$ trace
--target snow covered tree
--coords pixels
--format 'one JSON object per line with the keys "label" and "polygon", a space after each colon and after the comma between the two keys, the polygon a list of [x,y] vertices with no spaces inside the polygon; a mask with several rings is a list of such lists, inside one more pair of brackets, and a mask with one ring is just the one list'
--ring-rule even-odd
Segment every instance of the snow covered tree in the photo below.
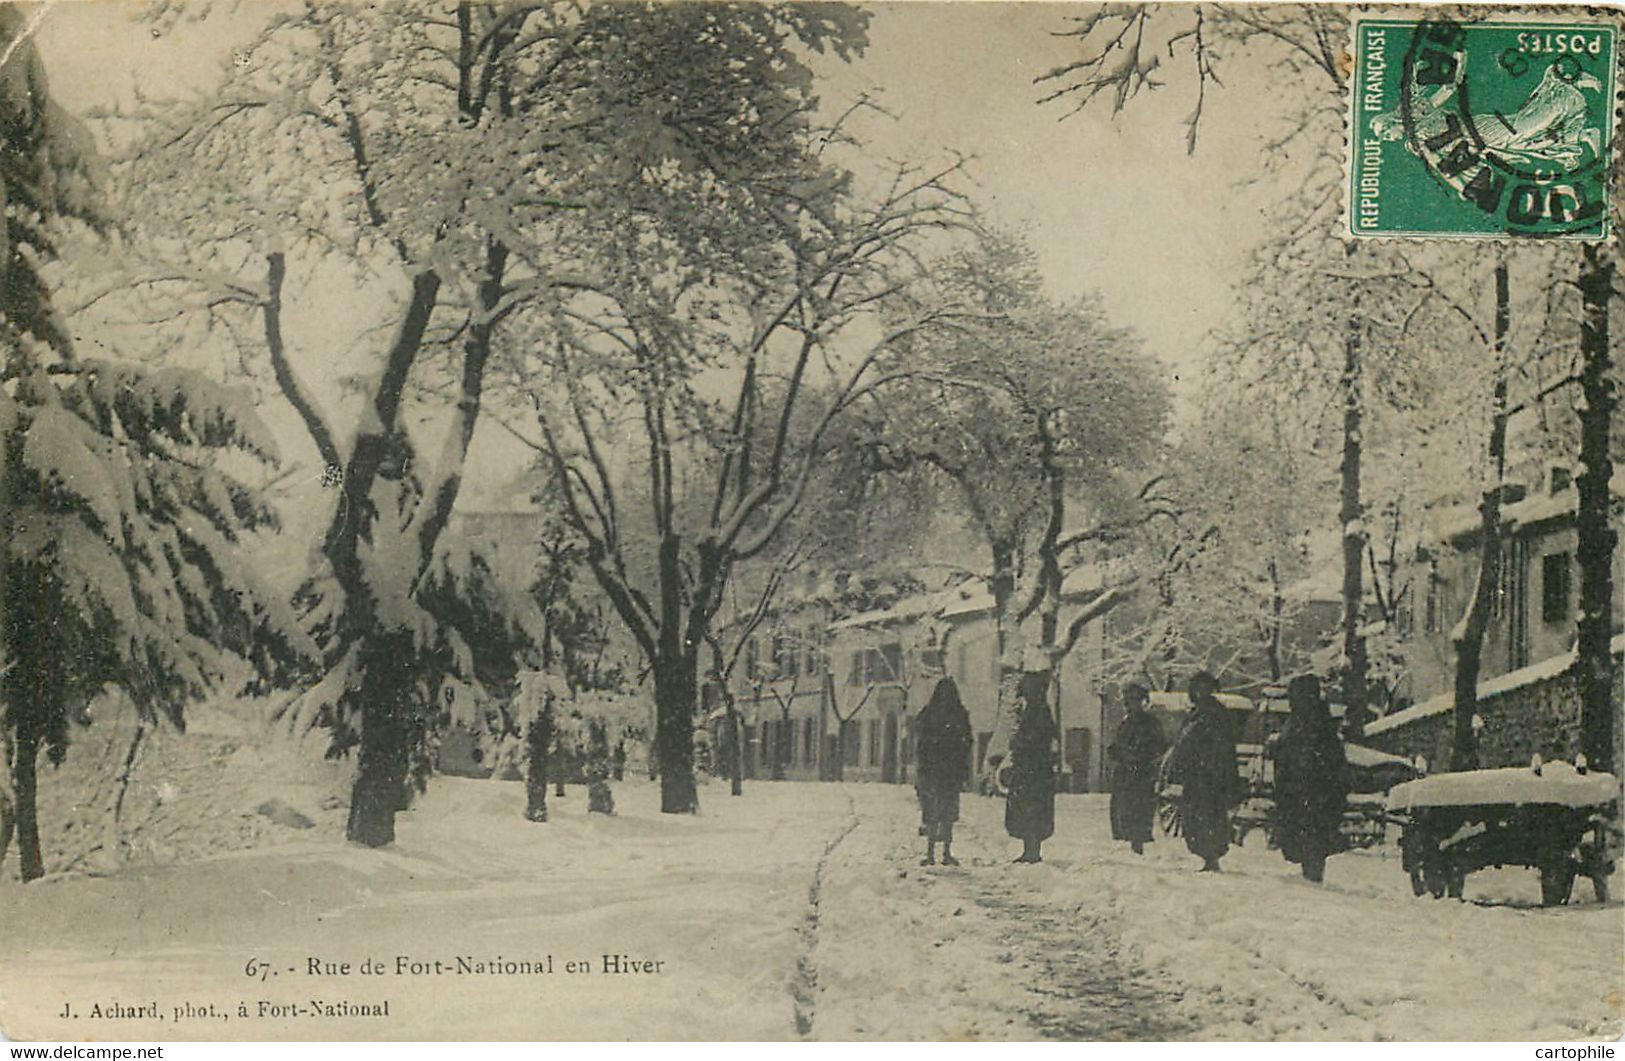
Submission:
{"label": "snow covered tree", "polygon": [[[1266,47],[1270,62],[1295,83],[1314,89],[1302,94],[1303,105],[1286,116],[1261,153],[1264,174],[1275,172],[1303,145],[1310,147],[1310,172],[1299,177],[1305,199],[1330,207],[1341,170],[1341,155],[1323,150],[1338,135],[1346,84],[1338,61],[1349,31],[1345,11],[1309,6],[1195,8],[1163,14],[1154,4],[1104,7],[1073,19],[1065,34],[1078,40],[1079,58],[1045,73],[1038,80],[1056,85],[1044,102],[1069,101],[1079,110],[1104,93],[1119,113],[1134,95],[1163,83],[1156,75],[1164,48],[1170,57],[1182,49],[1190,58],[1196,100],[1186,122],[1188,151],[1196,151],[1207,87],[1219,84],[1220,54],[1231,48]],[[1362,480],[1366,418],[1366,350],[1369,326],[1361,303],[1363,285],[1352,245],[1340,249],[1348,263],[1349,282],[1328,286],[1325,265],[1312,273],[1320,288],[1303,307],[1318,314],[1329,286],[1337,292],[1342,315],[1334,325],[1342,355],[1339,378],[1342,412],[1339,519],[1343,540],[1343,646],[1339,667],[1350,727],[1358,733],[1367,715],[1368,655],[1365,634],[1364,556],[1369,543]],[[1332,228],[1317,223],[1312,210],[1308,226],[1300,226],[1293,236],[1330,234]]]}
{"label": "snow covered tree", "polygon": [[1580,586],[1579,617],[1577,627],[1578,686],[1581,704],[1581,749],[1596,770],[1617,770],[1620,739],[1618,674],[1611,647],[1615,593],[1612,566],[1619,535],[1611,516],[1612,440],[1618,438],[1615,415],[1619,407],[1610,336],[1610,315],[1618,296],[1613,249],[1589,244],[1583,251],[1578,281],[1582,302],[1580,329],[1581,364],[1579,413],[1581,474],[1577,477]]}
{"label": "snow covered tree", "polygon": [[1209,379],[1198,395],[1195,420],[1181,429],[1179,441],[1168,457],[1168,490],[1182,516],[1178,524],[1148,528],[1148,545],[1162,559],[1155,583],[1156,607],[1137,609],[1138,623],[1125,632],[1112,670],[1121,677],[1167,688],[1173,671],[1209,670],[1227,685],[1277,683],[1310,661],[1287,635],[1307,611],[1317,589],[1312,580],[1314,528],[1328,523],[1326,470],[1312,451],[1319,440],[1296,416],[1283,415],[1271,391],[1256,387],[1226,388]]}
{"label": "snow covered tree", "polygon": [[[1431,446],[1434,465],[1459,470],[1463,453],[1483,459],[1482,435],[1505,407],[1505,389],[1460,402],[1430,390],[1466,354],[1478,366],[1492,345],[1474,292],[1489,285],[1467,252],[1352,243],[1337,239],[1347,81],[1340,64],[1349,31],[1345,10],[1308,6],[1159,9],[1148,4],[1109,7],[1074,19],[1066,34],[1078,40],[1079,57],[1039,78],[1055,87],[1047,100],[1082,107],[1104,94],[1120,112],[1137,93],[1160,85],[1163,56],[1188,61],[1186,89],[1195,92],[1186,144],[1195,152],[1207,89],[1218,85],[1225,60],[1248,48],[1303,91],[1263,125],[1262,168],[1254,179],[1279,184],[1284,211],[1243,288],[1250,333],[1232,337],[1220,348],[1237,390],[1259,384],[1289,394],[1309,416],[1318,416],[1330,394],[1340,405],[1337,521],[1342,533],[1342,645],[1335,661],[1352,730],[1358,734],[1374,691],[1395,688],[1402,665],[1392,623],[1404,587],[1385,583],[1401,536],[1417,537],[1422,505],[1435,498],[1401,497],[1409,473],[1423,470],[1415,455]],[[1389,563],[1379,563],[1372,518],[1385,514],[1390,528]],[[1478,441],[1441,464],[1441,449],[1470,435]],[[1438,279],[1443,275],[1468,278],[1458,291]],[[1471,368],[1456,378],[1477,379]]]}
{"label": "snow covered tree", "polygon": [[[737,564],[765,555],[806,498],[826,457],[832,424],[874,386],[878,357],[933,312],[909,301],[920,272],[919,252],[933,236],[962,223],[965,212],[948,182],[957,167],[900,170],[887,185],[869,194],[832,160],[846,138],[839,125],[820,126],[801,49],[814,45],[847,55],[863,44],[862,16],[842,8],[706,8],[677,4],[662,10],[707,46],[679,64],[747,94],[752,107],[729,125],[730,136],[706,146],[692,172],[640,174],[591,217],[581,231],[597,258],[534,341],[551,355],[527,374],[559,494],[587,549],[587,563],[652,668],[663,812],[684,814],[698,807],[692,762],[699,659]],[[662,57],[657,67],[673,71],[680,61]],[[882,328],[883,306],[896,311]]]}
{"label": "snow covered tree", "polygon": [[[845,49],[862,21],[844,9],[545,4],[504,5],[403,3],[371,8],[315,5],[271,16],[260,36],[238,50],[220,88],[202,99],[143,111],[149,132],[129,155],[126,172],[144,252],[155,264],[138,283],[242,334],[248,358],[299,414],[327,478],[339,485],[306,601],[326,649],[326,676],[301,713],[358,734],[360,761],[349,836],[371,846],[389,842],[412,739],[449,638],[420,598],[456,501],[495,360],[548,360],[533,326],[506,337],[527,314],[551,317],[602,257],[591,228],[602,211],[636,212],[661,195],[670,201],[702,184],[725,198],[734,164],[771,161],[787,113],[768,87],[777,78],[804,94],[806,74],[790,47]],[[352,342],[365,353],[353,432],[339,429],[303,381],[285,326],[293,295],[312,299],[333,282],[354,284],[367,317]],[[436,460],[419,465],[419,441],[437,428],[445,433]]]}
{"label": "snow covered tree", "polygon": [[551,487],[551,477],[544,467],[528,472],[542,480],[533,497],[540,507],[534,530],[537,554],[529,591],[542,616],[539,667],[546,672],[560,675],[571,692],[614,689],[624,685],[636,651],[621,634],[617,620],[586,568],[586,546],[565,517]]}
{"label": "snow covered tree", "polygon": [[1477,691],[1483,645],[1501,572],[1501,509],[1506,460],[1508,417],[1508,338],[1510,310],[1509,271],[1504,254],[1495,266],[1495,309],[1492,378],[1492,403],[1487,451],[1489,462],[1479,503],[1480,519],[1480,555],[1476,582],[1465,613],[1451,633],[1455,652],[1454,711],[1450,766],[1452,770],[1474,769],[1480,766],[1473,726],[1477,704]]}
{"label": "snow covered tree", "polygon": [[313,648],[279,597],[259,584],[240,552],[242,532],[272,525],[272,515],[246,486],[211,464],[209,451],[233,448],[270,461],[275,452],[245,399],[192,374],[76,359],[46,367],[10,352],[8,370],[19,370],[14,395],[0,395],[0,435],[5,436],[5,643],[10,666],[0,683],[13,750],[18,832],[25,880],[42,873],[34,803],[36,762],[42,749],[61,761],[72,715],[106,684],[120,687],[149,722],[161,716],[182,728],[185,705],[223,679],[232,653],[269,671]]}
{"label": "snow covered tree", "polygon": [[1105,586],[1061,627],[1065,577],[1088,550],[1124,541],[1158,518],[1173,516],[1159,478],[1151,474],[1164,432],[1169,400],[1155,370],[1132,337],[1106,320],[1098,306],[1088,300],[1057,306],[1044,299],[1030,252],[1015,240],[992,237],[938,264],[938,279],[955,311],[915,337],[886,367],[895,384],[871,402],[872,438],[866,443],[876,471],[926,470],[943,480],[986,551],[985,577],[992,597],[1000,672],[1000,718],[1013,718],[1022,670],[1045,679],[1077,643],[1084,628],[1126,599],[1142,574],[1127,571],[1117,583]]}
{"label": "snow covered tree", "polygon": [[[513,53],[526,18],[482,6],[459,5],[454,21],[428,6],[401,4],[372,10],[313,6],[272,16],[224,69],[220,86],[200,99],[145,106],[137,115],[147,130],[121,161],[134,277],[114,274],[109,290],[131,287],[148,302],[189,311],[238,339],[255,380],[285,399],[298,414],[334,502],[301,602],[323,647],[322,677],[298,708],[300,725],[320,720],[334,727],[334,751],[359,750],[348,836],[373,847],[388,842],[428,727],[448,660],[470,662],[467,642],[443,622],[448,589],[476,573],[467,547],[442,550],[477,420],[499,301],[508,292],[507,251],[494,229],[540,225],[559,210],[548,182],[521,179],[534,169],[545,121],[519,136],[511,81],[522,72]],[[364,314],[355,335],[331,337],[362,350],[360,405],[351,430],[341,429],[303,379],[301,351],[289,347],[287,315],[334,283],[353,285]],[[439,458],[425,466],[417,458],[419,436],[444,423]],[[573,32],[552,21],[534,42],[539,53]],[[420,388],[448,381],[452,399],[419,401]],[[437,585],[440,609],[425,605]]]}
{"label": "snow covered tree", "polygon": [[[148,723],[162,717],[183,728],[185,706],[222,679],[234,655],[269,673],[313,649],[284,604],[260,584],[240,553],[242,533],[271,525],[272,514],[250,489],[213,459],[227,449],[269,463],[276,450],[247,397],[188,371],[80,358],[55,315],[42,271],[65,217],[100,221],[89,179],[92,161],[83,131],[51,103],[43,71],[16,9],[0,10],[0,30],[9,58],[0,77],[0,183],[7,207],[3,224],[4,294],[0,301],[0,647],[0,731],[6,739],[23,880],[43,874],[36,806],[40,753],[59,764],[67,750],[70,723],[80,708],[106,685],[122,688]],[[14,825],[9,815],[0,828],[0,855]]]}

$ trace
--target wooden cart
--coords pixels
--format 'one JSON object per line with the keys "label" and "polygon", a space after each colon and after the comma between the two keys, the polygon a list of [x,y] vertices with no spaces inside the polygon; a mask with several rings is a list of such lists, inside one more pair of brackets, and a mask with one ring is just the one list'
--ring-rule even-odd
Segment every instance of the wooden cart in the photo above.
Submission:
{"label": "wooden cart", "polygon": [[[1340,829],[1341,840],[1339,851],[1379,846],[1385,841],[1388,816],[1385,806],[1385,795],[1394,785],[1420,776],[1420,772],[1406,759],[1348,742],[1344,746],[1350,788]],[[1275,798],[1274,793],[1273,740],[1261,754],[1241,761],[1246,795],[1231,814],[1233,842],[1241,847],[1249,833],[1262,828],[1270,848],[1276,847],[1274,835]],[[1159,811],[1165,833],[1176,833],[1178,785],[1169,785],[1165,780],[1159,783]]]}
{"label": "wooden cart", "polygon": [[1479,869],[1512,865],[1536,868],[1540,873],[1544,905],[1568,903],[1576,875],[1590,878],[1598,902],[1607,902],[1608,885],[1619,851],[1619,780],[1611,774],[1583,773],[1568,763],[1556,762],[1544,766],[1468,771],[1435,775],[1398,785],[1388,794],[1388,810],[1402,825],[1401,850],[1415,895],[1462,897],[1466,876]]}

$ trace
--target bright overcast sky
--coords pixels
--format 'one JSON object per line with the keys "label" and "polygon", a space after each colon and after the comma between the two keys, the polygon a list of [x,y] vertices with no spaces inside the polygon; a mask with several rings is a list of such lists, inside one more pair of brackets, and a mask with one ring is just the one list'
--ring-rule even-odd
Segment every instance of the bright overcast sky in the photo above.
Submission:
{"label": "bright overcast sky", "polygon": [[970,155],[983,203],[1001,222],[1022,227],[1037,249],[1053,294],[1063,297],[1098,291],[1115,317],[1144,336],[1150,349],[1177,370],[1191,363],[1204,336],[1225,319],[1229,284],[1259,228],[1258,191],[1237,188],[1257,158],[1260,138],[1247,116],[1258,104],[1256,80],[1243,68],[1227,93],[1210,95],[1198,153],[1186,155],[1183,120],[1194,102],[1184,64],[1167,59],[1166,87],[1137,99],[1115,119],[1105,97],[1064,122],[1070,103],[1036,103],[1050,89],[1034,78],[1075,56],[1075,42],[1054,36],[1078,8],[1058,3],[875,4],[870,48],[861,61],[833,76],[825,93],[831,97],[873,85],[897,119],[891,154],[927,154],[948,147]]}

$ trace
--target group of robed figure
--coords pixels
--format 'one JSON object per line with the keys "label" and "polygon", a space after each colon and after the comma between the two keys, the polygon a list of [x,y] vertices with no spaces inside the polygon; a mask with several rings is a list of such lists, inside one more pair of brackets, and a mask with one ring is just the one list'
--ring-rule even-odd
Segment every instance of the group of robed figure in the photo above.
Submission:
{"label": "group of robed figure", "polygon": [[[1123,690],[1125,717],[1107,753],[1112,765],[1110,815],[1113,840],[1128,842],[1136,855],[1153,839],[1159,800],[1167,798],[1188,849],[1202,861],[1201,872],[1217,872],[1232,840],[1232,814],[1249,792],[1239,772],[1230,712],[1218,698],[1218,682],[1211,673],[1198,670],[1188,681],[1189,715],[1172,743],[1151,708],[1148,688],[1132,683]],[[1339,830],[1349,786],[1343,743],[1316,675],[1299,675],[1288,684],[1289,721],[1269,750],[1274,764],[1272,837],[1286,859],[1299,865],[1306,880],[1322,881],[1326,859],[1340,849]],[[940,844],[942,865],[958,865],[952,852],[953,826],[958,819],[960,795],[971,775],[972,725],[953,679],[944,676],[915,720],[917,759],[916,787],[927,846],[922,865],[936,865]],[[1023,687],[1006,776],[1005,830],[1024,844],[1016,863],[1038,863],[1043,841],[1053,835],[1055,784],[1053,752],[1057,731],[1043,696]],[[1045,676],[1023,676],[1024,686]]]}

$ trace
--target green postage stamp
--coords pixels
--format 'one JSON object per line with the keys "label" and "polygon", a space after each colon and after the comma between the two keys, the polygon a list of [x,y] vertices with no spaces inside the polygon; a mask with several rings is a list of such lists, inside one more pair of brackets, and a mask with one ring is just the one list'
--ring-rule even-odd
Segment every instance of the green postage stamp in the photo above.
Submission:
{"label": "green postage stamp", "polygon": [[1347,224],[1353,237],[1507,238],[1522,237],[1598,240],[1609,236],[1609,163],[1613,150],[1618,28],[1607,17],[1575,15],[1459,21],[1419,13],[1413,17],[1358,17],[1354,27]]}

